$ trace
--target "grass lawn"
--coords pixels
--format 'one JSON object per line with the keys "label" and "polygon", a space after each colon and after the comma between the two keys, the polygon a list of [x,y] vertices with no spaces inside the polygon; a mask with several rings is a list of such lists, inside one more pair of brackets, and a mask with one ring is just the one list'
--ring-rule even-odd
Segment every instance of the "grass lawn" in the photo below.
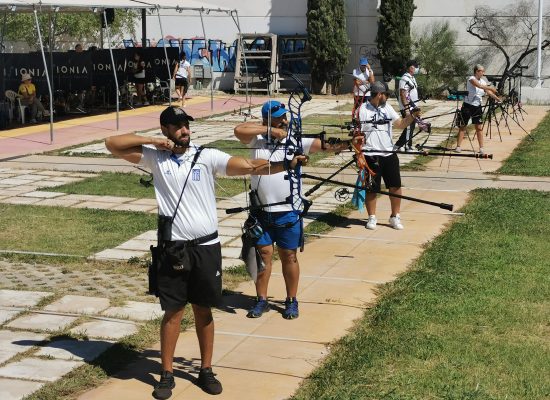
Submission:
{"label": "grass lawn", "polygon": [[105,249],[114,247],[148,230],[156,229],[157,216],[152,214],[131,212],[88,209],[77,209],[58,207],[45,207],[26,205],[16,205],[0,204],[0,249],[7,250],[56,253],[88,256]]}
{"label": "grass lawn", "polygon": [[545,117],[531,133],[531,136],[536,140],[532,140],[528,135],[524,138],[511,155],[497,172],[501,174],[535,176],[550,176],[550,112]]}
{"label": "grass lawn", "polygon": [[461,217],[443,234],[432,242],[410,270],[396,280],[381,287],[377,302],[356,325],[351,332],[332,347],[330,355],[297,392],[293,399],[542,399],[550,397],[550,281],[547,276],[550,266],[550,249],[547,242],[550,235],[550,194],[536,191],[504,190],[476,190],[472,201],[463,209],[465,216]]}
{"label": "grass lawn", "polygon": [[[72,194],[79,194],[109,196],[116,196],[138,198],[155,198],[154,187],[145,187],[139,183],[141,178],[148,179],[148,175],[141,175],[130,173],[120,173],[104,172],[99,174],[95,177],[87,178],[81,181],[51,188],[42,188],[41,190],[51,191]],[[217,197],[232,197],[246,190],[242,179],[217,177],[215,189]]]}

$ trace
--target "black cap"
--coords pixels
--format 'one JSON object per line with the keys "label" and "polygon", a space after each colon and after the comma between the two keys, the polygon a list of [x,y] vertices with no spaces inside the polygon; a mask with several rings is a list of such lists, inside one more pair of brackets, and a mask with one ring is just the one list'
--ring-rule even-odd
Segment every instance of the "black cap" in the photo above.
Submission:
{"label": "black cap", "polygon": [[412,66],[416,67],[420,66],[419,65],[417,61],[413,59],[414,60],[409,60],[405,65],[407,69]]}
{"label": "black cap", "polygon": [[387,84],[384,82],[378,81],[373,82],[370,87],[371,95],[373,95],[379,93],[389,93],[390,91]]}
{"label": "black cap", "polygon": [[180,122],[194,121],[194,118],[188,115],[184,110],[179,107],[174,107],[168,106],[160,115],[160,125],[165,126],[170,124],[175,125],[179,125]]}

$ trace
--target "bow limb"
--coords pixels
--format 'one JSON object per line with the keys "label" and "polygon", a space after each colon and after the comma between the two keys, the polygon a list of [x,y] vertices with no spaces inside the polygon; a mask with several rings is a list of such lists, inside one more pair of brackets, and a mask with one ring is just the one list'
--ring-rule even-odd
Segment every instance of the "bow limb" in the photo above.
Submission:
{"label": "bow limb", "polygon": [[287,175],[286,179],[288,179],[290,188],[290,194],[287,200],[293,210],[297,212],[301,219],[306,214],[312,202],[302,197],[301,192],[302,167],[300,162],[293,168],[289,165],[295,155],[303,155],[302,137],[303,133],[302,129],[301,110],[302,105],[312,99],[311,95],[300,79],[291,73],[283,73],[289,76],[296,82],[297,86],[290,92],[288,103],[288,109],[290,114],[290,118],[287,137],[285,143],[285,162],[287,166]]}

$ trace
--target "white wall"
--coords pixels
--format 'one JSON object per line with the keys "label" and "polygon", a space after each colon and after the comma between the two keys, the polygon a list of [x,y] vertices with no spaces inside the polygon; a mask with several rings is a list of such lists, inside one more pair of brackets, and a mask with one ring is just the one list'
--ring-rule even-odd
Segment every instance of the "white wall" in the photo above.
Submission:
{"label": "white wall", "polygon": [[[251,33],[302,34],[306,32],[306,23],[307,0],[209,0],[208,3],[225,8],[238,8],[242,33]],[[411,26],[413,34],[420,34],[436,21],[448,21],[450,25],[458,34],[458,49],[467,56],[472,56],[483,44],[476,38],[466,32],[467,25],[474,13],[475,8],[483,4],[478,0],[415,0],[416,8]],[[346,0],[347,26],[352,51],[346,72],[350,72],[358,63],[359,57],[366,56],[371,60],[376,75],[381,76],[377,57],[376,41],[379,0]],[[203,37],[201,22],[197,13],[184,12],[180,14],[164,11],[162,17],[164,33],[178,38]],[[229,44],[235,41],[237,30],[231,18],[223,14],[212,13],[203,17],[207,37],[221,39]],[[161,35],[158,26],[158,17],[148,16],[147,21],[149,38],[159,39]],[[486,65],[488,74],[497,74],[502,71],[503,62],[501,58],[497,57]],[[510,0],[494,0],[486,3],[487,6],[504,10],[516,1]],[[550,62],[546,61],[543,65],[543,75],[550,75]],[[511,43],[510,48],[520,48],[524,43]],[[532,61],[529,73],[534,73],[536,66],[536,62]],[[550,1],[546,0],[545,12],[550,11]],[[550,58],[550,49],[544,53],[545,58]],[[546,17],[545,24],[550,24],[550,18]],[[533,9],[536,15],[538,0]],[[140,25],[137,33],[141,33]]]}

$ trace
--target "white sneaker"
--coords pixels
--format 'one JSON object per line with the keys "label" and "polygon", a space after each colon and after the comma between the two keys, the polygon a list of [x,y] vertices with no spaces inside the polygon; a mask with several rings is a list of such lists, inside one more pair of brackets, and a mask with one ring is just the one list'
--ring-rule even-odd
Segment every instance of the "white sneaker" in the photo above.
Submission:
{"label": "white sneaker", "polygon": [[142,104],[145,106],[149,106],[151,104],[147,101],[146,101]]}
{"label": "white sneaker", "polygon": [[394,229],[399,230],[403,230],[404,228],[404,227],[401,222],[399,213],[398,215],[397,213],[394,217],[390,217],[389,222],[390,226]]}
{"label": "white sneaker", "polygon": [[479,151],[479,155],[480,153],[481,155],[485,154],[484,148],[482,147],[480,147]]}
{"label": "white sneaker", "polygon": [[375,215],[369,215],[368,220],[366,224],[366,228],[370,230],[375,230],[377,225],[377,219]]}
{"label": "white sneaker", "polygon": [[461,153],[461,147],[458,147],[458,146],[453,150],[457,153]]}
{"label": "white sneaker", "polygon": [[414,150],[412,146],[407,146],[405,149],[406,152],[413,152]]}

